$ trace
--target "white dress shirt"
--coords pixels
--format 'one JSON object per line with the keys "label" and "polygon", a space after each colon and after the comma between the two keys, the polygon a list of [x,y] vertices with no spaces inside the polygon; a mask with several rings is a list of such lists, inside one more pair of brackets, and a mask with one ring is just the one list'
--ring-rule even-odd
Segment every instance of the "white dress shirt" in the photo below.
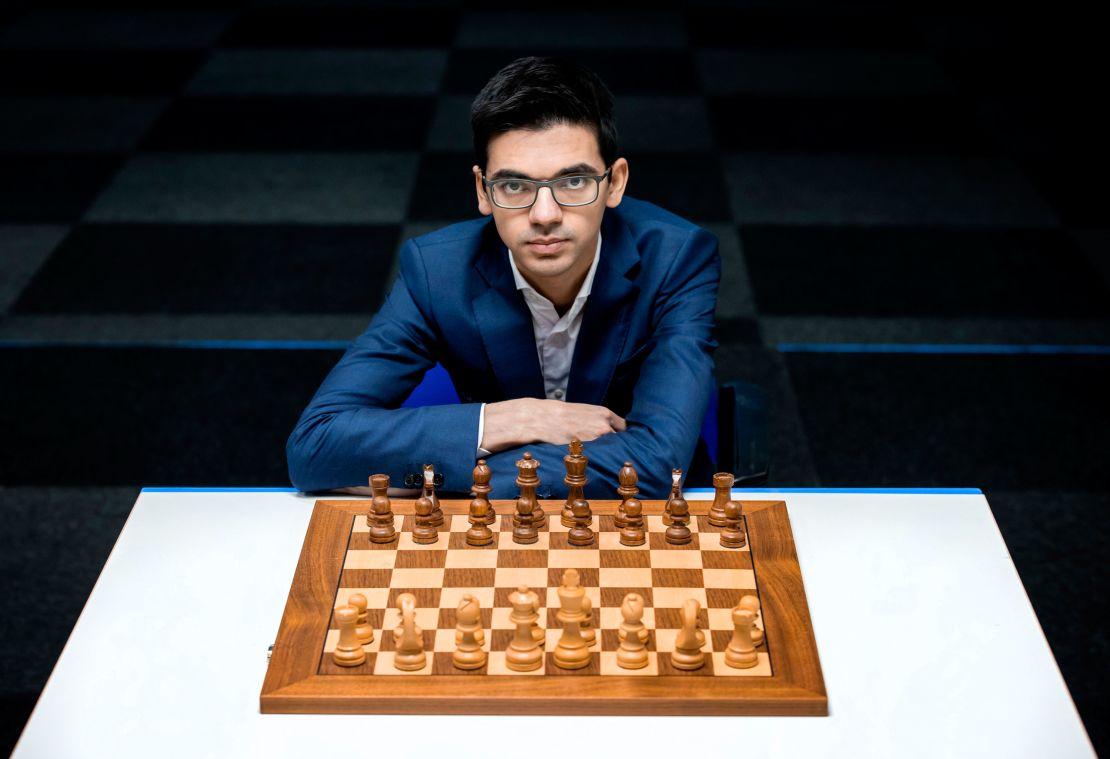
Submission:
{"label": "white dress shirt", "polygon": [[[599,232],[595,255],[587,275],[571,307],[561,317],[551,301],[536,290],[523,278],[510,252],[509,261],[517,289],[521,291],[531,315],[536,346],[547,399],[564,400],[566,393],[574,350],[582,324],[584,310],[600,259],[601,237]],[[479,415],[477,458],[490,454],[480,446],[484,433],[484,420],[485,404],[483,404]]]}

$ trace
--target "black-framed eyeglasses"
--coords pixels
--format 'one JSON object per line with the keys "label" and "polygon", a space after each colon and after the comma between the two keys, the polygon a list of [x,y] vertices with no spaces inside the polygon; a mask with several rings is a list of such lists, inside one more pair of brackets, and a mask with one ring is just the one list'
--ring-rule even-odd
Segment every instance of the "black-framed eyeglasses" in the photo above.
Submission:
{"label": "black-framed eyeglasses", "polygon": [[611,176],[611,166],[601,175],[571,175],[552,180],[534,180],[519,178],[509,178],[489,180],[483,176],[482,180],[494,205],[506,209],[522,209],[529,208],[536,202],[540,187],[550,187],[554,200],[560,205],[566,207],[584,206],[595,202],[599,196],[601,182]]}

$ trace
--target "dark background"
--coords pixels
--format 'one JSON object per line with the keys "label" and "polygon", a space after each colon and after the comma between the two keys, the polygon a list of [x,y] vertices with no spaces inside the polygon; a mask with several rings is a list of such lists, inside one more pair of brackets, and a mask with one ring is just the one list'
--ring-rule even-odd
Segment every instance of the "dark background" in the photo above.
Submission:
{"label": "dark background", "polygon": [[0,573],[0,746],[12,746],[142,485],[286,485],[284,439],[319,381],[380,305],[401,239],[474,214],[467,114],[469,101],[494,70],[518,55],[558,51],[594,66],[614,92],[633,193],[708,226],[720,236],[725,274],[719,308],[719,376],[763,383],[770,395],[774,486],[974,486],[983,488],[1096,748],[1109,746],[1106,615],[1110,353],[1110,223],[1107,202],[1104,36],[1093,20],[1041,5],[1035,14],[963,3],[714,3],[624,10],[563,3],[530,13],[452,3],[199,2],[153,13],[138,1],[102,7],[12,2],[0,9]]}

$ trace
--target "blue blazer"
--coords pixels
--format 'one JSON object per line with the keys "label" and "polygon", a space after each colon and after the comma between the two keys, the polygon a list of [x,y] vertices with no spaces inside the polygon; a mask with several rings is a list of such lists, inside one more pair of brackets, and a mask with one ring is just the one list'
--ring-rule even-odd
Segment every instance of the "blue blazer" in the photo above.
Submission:
{"label": "blue blazer", "polygon": [[[444,476],[444,490],[469,492],[474,468],[480,404],[522,397],[545,398],[530,313],[513,280],[506,249],[489,218],[459,223],[407,242],[401,250],[398,277],[382,309],[326,378],[294,428],[287,445],[290,478],[295,487],[308,492],[367,484],[370,473],[388,473],[394,486],[429,462]],[[627,420],[628,430],[584,443],[589,460],[587,498],[616,498],[617,474],[625,460],[636,465],[642,497],[661,498],[669,491],[671,468],[689,466],[712,387],[713,322],[720,272],[717,239],[710,233],[654,205],[626,197],[618,208],[604,211],[601,256],[573,357],[565,400],[606,406]],[[489,455],[494,499],[517,496],[515,463],[527,449],[540,461],[541,497],[565,497],[565,447],[540,443]],[[461,399],[461,404],[401,409],[401,404],[437,361],[448,371]]]}

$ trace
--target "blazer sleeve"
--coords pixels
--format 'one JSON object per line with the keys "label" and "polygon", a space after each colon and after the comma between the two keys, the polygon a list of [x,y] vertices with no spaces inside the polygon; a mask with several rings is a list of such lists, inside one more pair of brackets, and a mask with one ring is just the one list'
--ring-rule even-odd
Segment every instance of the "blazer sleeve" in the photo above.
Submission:
{"label": "blazer sleeve", "polygon": [[[626,417],[628,429],[587,442],[584,450],[589,459],[587,498],[616,498],[617,474],[625,461],[631,461],[637,469],[641,497],[664,498],[670,490],[672,468],[689,468],[711,394],[715,389],[712,354],[716,346],[712,333],[720,278],[720,261],[716,236],[699,228],[688,237],[654,291],[655,307],[648,352],[635,381],[632,406]],[[537,493],[544,497],[566,497],[562,459],[567,452],[565,446],[534,444],[496,453],[488,459],[493,473],[494,497],[513,497],[517,473],[515,463],[526,449],[550,468],[539,470],[543,483]],[[575,360],[590,360],[576,355]]]}
{"label": "blazer sleeve", "polygon": [[388,473],[394,486],[400,486],[406,473],[420,473],[423,463],[433,463],[451,489],[462,489],[469,486],[476,444],[480,404],[474,403],[413,408],[399,407],[435,363],[440,341],[431,314],[427,279],[417,246],[410,240],[401,251],[398,278],[386,301],[365,332],[353,344],[323,382],[298,421],[286,444],[290,481],[303,492],[367,485],[369,473]]}

